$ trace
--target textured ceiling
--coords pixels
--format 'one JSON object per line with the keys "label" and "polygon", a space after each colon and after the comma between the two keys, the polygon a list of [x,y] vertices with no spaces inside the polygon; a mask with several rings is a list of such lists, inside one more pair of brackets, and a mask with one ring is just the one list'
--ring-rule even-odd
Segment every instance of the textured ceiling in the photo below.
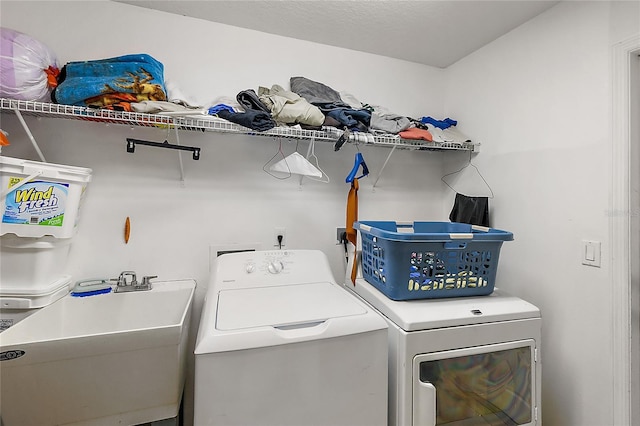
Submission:
{"label": "textured ceiling", "polygon": [[114,0],[119,2],[283,36],[405,60],[443,68],[448,66],[553,6],[560,1],[530,0],[477,0],[473,1],[459,0],[440,1],[436,0],[405,1],[401,0],[343,0],[339,1],[323,0],[268,0],[254,1],[234,0]]}

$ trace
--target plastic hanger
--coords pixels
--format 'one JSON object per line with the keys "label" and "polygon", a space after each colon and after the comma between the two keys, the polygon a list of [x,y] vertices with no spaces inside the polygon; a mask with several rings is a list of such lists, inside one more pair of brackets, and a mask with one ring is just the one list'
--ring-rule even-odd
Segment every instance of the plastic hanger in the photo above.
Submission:
{"label": "plastic hanger", "polygon": [[[358,151],[355,156],[354,166],[349,174],[346,178],[346,183],[351,183],[355,179],[359,179],[364,177],[369,174],[369,170],[364,159],[363,155]],[[361,166],[362,168],[362,174],[356,178],[356,175]]]}
{"label": "plastic hanger", "polygon": [[463,167],[456,171],[446,174],[441,177],[441,181],[447,185],[450,189],[457,193],[460,193],[448,183],[445,179],[446,178],[460,173],[468,167],[470,166],[473,167],[484,183],[489,190],[491,195],[489,198],[494,199],[494,194],[490,186],[476,165],[473,164],[471,160],[471,152],[469,152],[469,161]]}
{"label": "plastic hanger", "polygon": [[338,139],[334,145],[334,151],[339,151],[344,144],[344,143],[348,141],[349,140],[351,135],[351,131],[347,128],[348,129],[345,129],[343,133]]}

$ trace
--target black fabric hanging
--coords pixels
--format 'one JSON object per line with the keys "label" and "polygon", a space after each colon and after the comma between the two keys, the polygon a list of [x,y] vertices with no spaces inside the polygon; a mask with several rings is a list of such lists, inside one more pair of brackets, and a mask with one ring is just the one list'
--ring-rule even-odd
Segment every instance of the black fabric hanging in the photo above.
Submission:
{"label": "black fabric hanging", "polygon": [[460,193],[456,193],[454,205],[448,218],[453,222],[458,222],[489,227],[489,218],[488,197],[469,197]]}

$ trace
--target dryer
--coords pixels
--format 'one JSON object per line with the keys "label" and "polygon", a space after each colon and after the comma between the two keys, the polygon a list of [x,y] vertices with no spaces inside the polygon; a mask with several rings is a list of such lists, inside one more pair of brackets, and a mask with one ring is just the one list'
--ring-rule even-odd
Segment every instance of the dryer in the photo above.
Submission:
{"label": "dryer", "polygon": [[313,250],[280,250],[233,253],[222,255],[217,259],[212,272],[203,308],[195,350],[194,425],[346,425],[387,425],[388,358],[387,351],[387,323],[374,309],[351,294],[335,282],[326,257],[322,252]]}
{"label": "dryer", "polygon": [[496,289],[491,295],[472,297],[402,301],[393,301],[363,279],[357,278],[354,285],[348,277],[345,286],[384,316],[389,326],[389,426],[476,425],[535,425],[541,423],[541,318],[539,309],[530,303]]}

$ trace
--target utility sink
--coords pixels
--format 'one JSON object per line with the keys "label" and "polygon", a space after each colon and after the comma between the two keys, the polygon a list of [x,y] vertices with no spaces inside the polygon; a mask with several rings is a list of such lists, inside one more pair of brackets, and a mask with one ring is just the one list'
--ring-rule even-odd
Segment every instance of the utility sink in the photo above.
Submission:
{"label": "utility sink", "polygon": [[196,284],[194,280],[154,281],[152,290],[123,293],[111,293],[80,297],[66,296],[21,321],[0,334],[0,381],[2,400],[0,415],[4,425],[134,425],[178,416],[184,383],[191,307]]}

